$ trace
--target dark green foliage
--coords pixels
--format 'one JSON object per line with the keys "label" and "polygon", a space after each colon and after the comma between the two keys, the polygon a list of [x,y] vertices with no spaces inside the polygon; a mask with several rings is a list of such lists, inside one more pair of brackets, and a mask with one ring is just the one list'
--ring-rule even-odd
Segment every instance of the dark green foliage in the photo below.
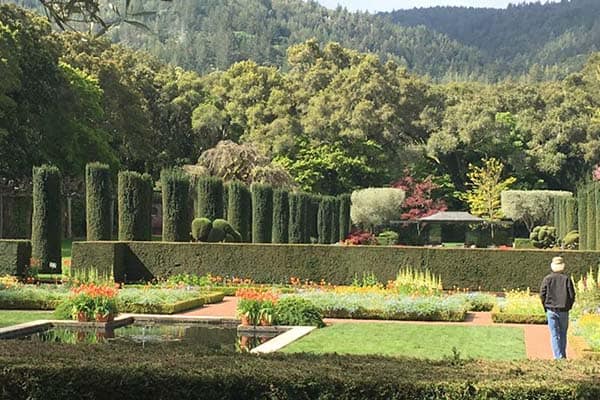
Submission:
{"label": "dark green foliage", "polygon": [[318,195],[312,195],[304,192],[304,208],[305,212],[304,217],[306,222],[305,225],[306,229],[305,230],[304,243],[311,243],[311,240],[314,239],[315,243],[318,242],[319,231],[318,230],[318,214],[321,201],[322,197]]}
{"label": "dark green foliage", "polygon": [[331,236],[330,243],[336,243],[339,241],[340,231],[340,202],[335,196],[331,200]]}
{"label": "dark green foliage", "polygon": [[335,205],[332,197],[326,196],[321,199],[319,206],[317,219],[318,235],[318,244],[327,244],[331,243],[332,234],[332,230],[333,210]]}
{"label": "dark green foliage", "polygon": [[151,240],[151,206],[153,191],[153,186],[151,177],[147,174],[141,174],[131,171],[121,171],[118,175],[118,237],[120,241],[136,240],[140,241]]}
{"label": "dark green foliage", "polygon": [[351,198],[350,194],[343,194],[338,197],[340,203],[339,212],[339,240],[343,241],[347,238],[350,233],[351,229],[350,209],[351,203]]}
{"label": "dark green foliage", "polygon": [[62,224],[61,185],[61,174],[57,167],[46,165],[33,168],[33,203],[32,226],[32,256],[41,272],[60,273],[62,264],[61,253]]}
{"label": "dark green foliage", "polygon": [[224,195],[223,182],[220,178],[205,176],[199,178],[197,184],[197,196],[198,208],[196,216],[202,218],[207,218],[211,220],[219,218],[223,218],[223,201]]}
{"label": "dark green foliage", "polygon": [[581,250],[588,250],[588,231],[587,226],[588,222],[587,209],[587,192],[584,186],[580,186],[577,191],[578,213],[578,230],[580,235],[579,248]]}
{"label": "dark green foliage", "polygon": [[570,232],[566,235],[565,236],[563,240],[563,244],[566,249],[575,250],[577,250],[579,246],[579,239],[580,241],[579,232],[575,230]]}
{"label": "dark green foliage", "polygon": [[236,244],[138,242],[124,243],[124,259],[108,256],[106,250],[100,251],[96,250],[97,245],[111,242],[77,242],[73,249],[73,267],[80,268],[87,266],[122,262],[114,268],[124,268],[128,279],[133,281],[186,273],[200,275],[208,274],[251,277],[255,282],[264,283],[288,282],[290,277],[299,277],[317,282],[322,279],[333,284],[351,284],[355,276],[369,270],[383,282],[395,279],[401,267],[411,267],[420,271],[428,270],[433,274],[439,275],[446,290],[454,287],[498,291],[514,289],[538,288],[543,278],[550,270],[549,264],[554,256],[562,255],[571,274],[575,277],[585,274],[591,268],[595,269],[600,261],[600,252],[561,252],[540,250],[450,249],[440,248],[369,246],[268,245]]}
{"label": "dark green foliage", "polygon": [[189,177],[181,169],[166,169],[161,172],[162,200],[162,214],[163,218],[162,227],[162,241],[183,242],[189,241],[190,234],[188,229],[190,216],[188,215],[189,205],[189,194],[190,184]]}
{"label": "dark green foliage", "polygon": [[[115,282],[124,282],[131,279],[127,275],[125,262],[125,258],[130,252],[126,243],[110,241],[100,241],[98,242],[73,242],[72,252],[71,273],[81,276],[90,271],[95,271],[100,276],[114,276]],[[82,244],[90,244],[85,246]]]}
{"label": "dark green foliage", "polygon": [[110,167],[108,165],[100,163],[88,163],[86,167],[85,175],[86,179],[86,216],[87,240],[91,241],[106,240],[111,240],[112,232],[111,207],[112,207],[112,187]]}
{"label": "dark green foliage", "polygon": [[0,240],[0,276],[6,275],[17,276],[24,276],[30,263],[32,251],[31,246],[31,242],[27,240]]}
{"label": "dark green foliage", "polygon": [[389,246],[398,244],[399,236],[400,235],[396,232],[388,230],[381,233],[377,236],[377,243],[380,245]]}
{"label": "dark green foliage", "polygon": [[251,242],[251,229],[252,207],[252,198],[247,186],[241,182],[237,181],[234,181],[227,184],[228,200],[228,204],[227,219],[233,228],[241,234],[242,241],[247,242]]}
{"label": "dark green foliage", "polygon": [[288,215],[289,213],[288,234],[288,242],[292,244],[298,244],[303,243],[303,238],[305,230],[304,220],[303,193],[291,192],[288,197],[289,206]]}
{"label": "dark green foliage", "polygon": [[191,234],[192,238],[196,241],[206,242],[212,229],[212,225],[211,221],[207,218],[195,218],[192,222],[191,230]]}
{"label": "dark green foliage", "polygon": [[517,249],[534,249],[535,247],[530,239],[522,238],[515,238],[514,241],[514,248]]}
{"label": "dark green foliage", "polygon": [[272,243],[288,243],[289,225],[289,213],[290,209],[287,191],[282,189],[273,190],[273,218],[272,239]]}
{"label": "dark green foliage", "polygon": [[545,249],[550,248],[556,246],[557,243],[556,228],[551,226],[536,226],[532,231],[529,238],[534,246],[535,247],[541,249]]}
{"label": "dark green foliage", "polygon": [[222,218],[224,219],[228,219],[228,214],[229,194],[228,192],[229,186],[226,182],[223,185],[223,197],[222,201],[223,213]]}
{"label": "dark green foliage", "polygon": [[587,192],[586,200],[587,214],[587,250],[596,250],[596,200],[595,198],[596,192],[595,188],[596,184],[592,183],[586,188]]}
{"label": "dark green foliage", "polygon": [[28,195],[15,195],[11,196],[3,195],[2,200],[2,204],[3,210],[2,215],[3,219],[2,230],[2,237],[5,239],[29,239],[31,236],[32,196]]}
{"label": "dark green foliage", "polygon": [[220,242],[224,241],[227,233],[225,227],[229,225],[226,220],[218,219],[212,222],[212,228],[207,238],[207,242],[213,243]]}
{"label": "dark green foliage", "polygon": [[284,297],[278,301],[275,307],[273,323],[275,325],[294,326],[311,326],[324,327],[325,325],[322,319],[322,316],[318,308],[313,305],[310,301],[299,297]]}
{"label": "dark green foliage", "polygon": [[273,210],[273,190],[270,185],[256,184],[252,184],[251,190],[252,192],[252,237],[253,243],[271,243]]}
{"label": "dark green foliage", "polygon": [[[238,243],[242,241],[241,234],[230,225],[228,221],[222,219],[218,219],[212,222],[213,230],[216,229],[225,232],[225,237],[223,240],[226,242],[234,242]],[[210,236],[209,234],[209,242],[210,240]]]}

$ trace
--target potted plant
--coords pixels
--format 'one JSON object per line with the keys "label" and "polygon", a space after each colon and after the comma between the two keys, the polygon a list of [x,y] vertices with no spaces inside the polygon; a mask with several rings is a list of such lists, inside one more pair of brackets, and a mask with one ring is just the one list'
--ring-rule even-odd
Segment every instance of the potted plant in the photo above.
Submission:
{"label": "potted plant", "polygon": [[274,303],[275,304],[278,297],[276,293],[250,288],[242,288],[237,290],[236,295],[239,299],[237,307],[237,313],[241,320],[241,325],[258,325],[264,318],[264,323],[268,325],[272,321]]}
{"label": "potted plant", "polygon": [[106,295],[95,297],[94,312],[96,322],[108,322],[112,321],[117,313],[117,305],[116,300],[114,296],[110,297]]}
{"label": "potted plant", "polygon": [[98,285],[92,283],[88,284],[84,284],[72,289],[72,295],[69,300],[72,306],[72,317],[81,322],[93,320],[100,322],[107,322],[112,320],[117,311],[117,305],[116,301],[117,289],[113,287]]}
{"label": "potted plant", "polygon": [[275,304],[273,301],[265,300],[261,304],[259,311],[259,318],[261,326],[271,326],[273,318],[275,309]]}

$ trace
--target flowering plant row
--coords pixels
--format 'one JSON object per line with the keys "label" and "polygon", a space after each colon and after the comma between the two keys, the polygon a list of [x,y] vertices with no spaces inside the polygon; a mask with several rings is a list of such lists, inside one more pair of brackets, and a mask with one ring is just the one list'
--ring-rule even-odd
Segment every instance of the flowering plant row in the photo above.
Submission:
{"label": "flowering plant row", "polygon": [[104,285],[97,285],[93,283],[89,283],[72,288],[70,297],[68,301],[71,307],[71,314],[74,319],[85,320],[108,320],[112,316],[117,313],[117,304],[116,297],[118,293],[118,288]]}

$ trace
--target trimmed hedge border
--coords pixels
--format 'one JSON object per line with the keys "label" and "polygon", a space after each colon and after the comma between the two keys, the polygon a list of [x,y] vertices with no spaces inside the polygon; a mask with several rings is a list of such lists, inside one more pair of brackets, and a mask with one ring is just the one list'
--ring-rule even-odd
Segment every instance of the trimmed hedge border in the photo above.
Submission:
{"label": "trimmed hedge border", "polygon": [[264,244],[214,243],[112,242],[73,242],[72,269],[96,268],[114,274],[116,280],[135,282],[185,273],[203,275],[210,273],[214,275],[248,277],[259,283],[287,283],[292,276],[318,282],[322,279],[333,284],[351,284],[355,274],[361,275],[364,271],[372,272],[383,282],[395,279],[400,267],[411,267],[417,270],[429,269],[432,274],[440,275],[445,289],[462,288],[473,290],[498,291],[530,288],[535,292],[548,271],[551,258],[562,254],[567,265],[567,272],[575,277],[585,274],[591,267],[596,268],[600,260],[600,252],[531,250],[455,249],[389,246],[348,246]]}
{"label": "trimmed hedge border", "polygon": [[545,316],[541,315],[514,314],[500,312],[491,312],[492,321],[495,323],[506,323],[529,324],[546,324],[547,320]]}
{"label": "trimmed hedge border", "polygon": [[23,276],[29,266],[32,253],[32,246],[30,240],[0,240],[0,276],[2,275]]}
{"label": "trimmed hedge border", "polygon": [[13,400],[30,399],[48,400],[74,398],[181,399],[195,399],[199,397],[218,400],[249,399],[354,399],[361,400],[384,399],[407,400],[423,399],[434,400],[460,399],[533,400],[594,400],[600,398],[600,363],[588,360],[557,363],[524,361],[514,362],[452,360],[432,361],[374,356],[310,355],[304,354],[290,355],[280,354],[256,356],[252,354],[229,355],[207,354],[196,347],[170,343],[146,345],[146,350],[117,343],[106,346],[75,346],[67,344],[30,342],[24,347],[22,341],[0,341],[0,390],[4,398]]}
{"label": "trimmed hedge border", "polygon": [[391,313],[381,310],[376,310],[359,308],[359,309],[353,311],[343,310],[320,310],[324,318],[349,319],[374,320],[387,320],[410,321],[432,321],[455,322],[464,322],[467,312],[466,310],[459,312],[435,313],[431,313],[426,315],[417,312],[411,313],[399,312]]}
{"label": "trimmed hedge border", "polygon": [[63,300],[41,300],[23,299],[18,301],[0,301],[0,309],[15,310],[54,310]]}
{"label": "trimmed hedge border", "polygon": [[174,314],[188,310],[201,307],[206,304],[220,303],[226,294],[222,292],[214,292],[205,294],[193,299],[181,301],[176,303],[166,304],[136,304],[138,303],[123,304],[119,303],[119,312],[124,313],[162,314]]}

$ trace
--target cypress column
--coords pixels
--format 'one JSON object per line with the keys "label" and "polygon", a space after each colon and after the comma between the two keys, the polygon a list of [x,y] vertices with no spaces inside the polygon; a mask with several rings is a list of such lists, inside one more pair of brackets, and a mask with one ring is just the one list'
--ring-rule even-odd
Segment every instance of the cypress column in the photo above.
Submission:
{"label": "cypress column", "polygon": [[288,199],[289,207],[288,242],[292,244],[298,244],[303,243],[304,234],[305,230],[303,226],[303,215],[304,211],[303,206],[303,193],[293,192],[289,194]]}
{"label": "cypress column", "polygon": [[207,218],[212,221],[223,218],[223,201],[224,195],[223,182],[220,178],[212,177],[202,177],[198,179],[197,185],[198,207],[197,214],[196,216],[200,218]]}
{"label": "cypress column", "polygon": [[31,233],[33,266],[39,268],[39,272],[48,273],[60,273],[62,265],[61,252],[62,225],[61,200],[61,175],[58,167],[47,165],[33,168],[33,177],[32,181],[33,187],[32,231]]}
{"label": "cypress column", "polygon": [[90,163],[86,165],[86,232],[88,241],[94,241],[111,240],[112,236],[112,221],[111,217],[112,197],[112,192],[111,173],[108,164],[97,163]]}
{"label": "cypress column", "polygon": [[587,192],[586,187],[582,185],[578,189],[577,193],[578,205],[578,229],[580,237],[579,244],[579,250],[588,250],[587,243]]}
{"label": "cypress column", "polygon": [[332,213],[333,207],[331,197],[325,195],[321,200],[319,206],[317,219],[318,237],[318,244],[327,244],[331,243],[332,233]]}
{"label": "cypress column", "polygon": [[251,193],[247,186],[238,181],[232,181],[227,185],[228,201],[227,220],[233,228],[241,234],[243,242],[251,242],[252,202]]}
{"label": "cypress column", "polygon": [[351,202],[351,198],[350,194],[344,194],[339,196],[340,207],[339,224],[339,240],[342,241],[346,239],[350,233],[351,229],[350,210]]}
{"label": "cypress column", "polygon": [[288,243],[289,217],[289,202],[288,191],[281,189],[273,191],[273,218],[272,239],[272,243]]}
{"label": "cypress column", "polygon": [[121,241],[147,241],[151,240],[151,209],[153,189],[152,178],[147,174],[143,175],[132,171],[123,171],[118,174],[118,239]]}
{"label": "cypress column", "polygon": [[596,250],[596,202],[595,195],[596,193],[595,188],[596,184],[592,183],[587,186],[587,196],[587,250]]}
{"label": "cypress column", "polygon": [[330,206],[332,207],[331,214],[331,236],[330,243],[336,243],[339,241],[340,233],[340,200],[336,197],[332,197],[330,201]]}
{"label": "cypress column", "polygon": [[251,185],[252,199],[252,237],[253,243],[271,243],[272,237],[273,198],[273,191],[271,185],[257,184],[256,183]]}
{"label": "cypress column", "polygon": [[175,168],[171,169],[161,170],[162,201],[162,242],[185,242],[189,241],[190,234],[189,233],[190,217],[188,213],[189,207],[188,201],[189,197],[190,183],[189,177],[180,169]]}

